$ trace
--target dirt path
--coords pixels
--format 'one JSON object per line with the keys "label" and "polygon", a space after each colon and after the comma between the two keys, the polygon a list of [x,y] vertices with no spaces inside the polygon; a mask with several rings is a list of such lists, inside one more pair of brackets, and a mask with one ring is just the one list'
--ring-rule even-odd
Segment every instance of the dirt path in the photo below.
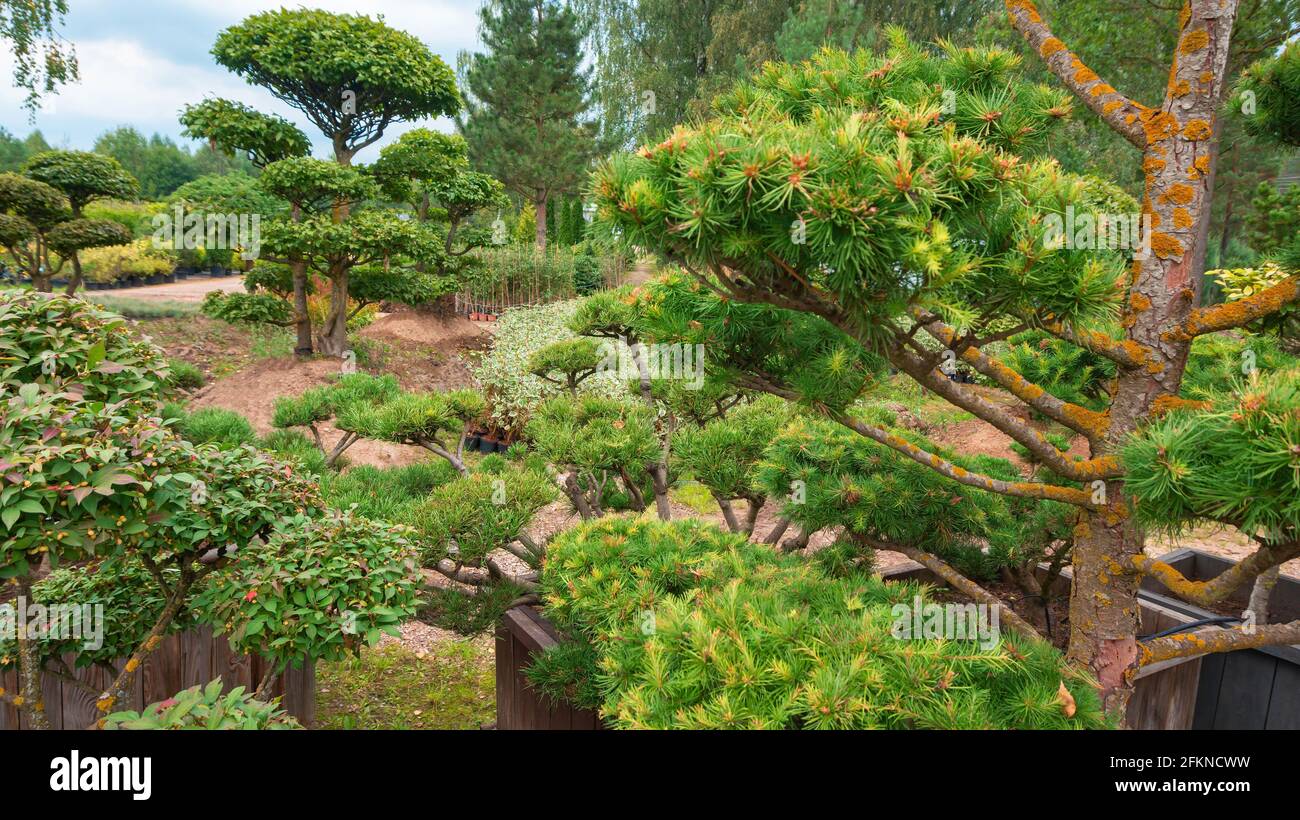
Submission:
{"label": "dirt path", "polygon": [[243,292],[243,276],[227,276],[218,278],[198,277],[170,284],[147,286],[117,290],[95,292],[100,296],[111,299],[117,298],[151,302],[172,302],[195,303],[201,302],[208,293],[213,291],[236,292]]}

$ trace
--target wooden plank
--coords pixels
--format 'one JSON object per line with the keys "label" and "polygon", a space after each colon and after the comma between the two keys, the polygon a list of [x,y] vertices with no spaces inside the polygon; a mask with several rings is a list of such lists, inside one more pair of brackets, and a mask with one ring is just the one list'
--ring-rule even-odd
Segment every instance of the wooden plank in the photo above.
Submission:
{"label": "wooden plank", "polygon": [[1194,714],[1192,729],[1205,730],[1213,728],[1218,705],[1226,656],[1222,654],[1211,654],[1204,657],[1202,661],[1198,692],[1198,700]]}
{"label": "wooden plank", "polygon": [[510,709],[512,691],[510,684],[513,673],[513,660],[512,656],[513,636],[503,620],[497,627],[495,642],[495,679],[497,728],[505,730],[512,729]]}
{"label": "wooden plank", "polygon": [[1186,663],[1166,668],[1159,673],[1137,682],[1127,715],[1129,727],[1135,729],[1180,730],[1192,728],[1197,699],[1200,664],[1199,658]]}
{"label": "wooden plank", "polygon": [[1272,691],[1278,660],[1272,657],[1255,651],[1241,651],[1224,654],[1224,666],[1216,711],[1213,724],[1213,729],[1264,729],[1269,709],[1269,695]]}
{"label": "wooden plank", "polygon": [[1300,730],[1300,666],[1279,661],[1274,682],[1265,728],[1270,729],[1279,729]]}
{"label": "wooden plank", "polygon": [[196,686],[204,686],[213,679],[213,634],[211,628],[206,626],[200,626],[183,636],[182,661],[183,678],[179,689],[183,690]]}
{"label": "wooden plank", "polygon": [[185,635],[178,633],[167,636],[162,643],[146,660],[141,671],[143,705],[161,702],[173,696],[183,690],[183,646]]}
{"label": "wooden plank", "polygon": [[213,676],[223,679],[223,692],[229,692],[238,687],[243,687],[246,692],[251,692],[258,682],[253,680],[251,658],[240,654],[232,648],[228,640],[223,636],[217,636],[213,643]]}
{"label": "wooden plank", "polygon": [[[96,705],[98,697],[81,687],[70,685],[63,688],[62,695],[63,725],[70,729],[83,729],[92,725],[102,716]],[[91,666],[77,671],[77,677],[88,684],[97,694],[106,691],[113,682],[113,675],[99,666]],[[132,708],[130,704],[114,707],[113,711]],[[114,667],[119,668],[121,663]]]}
{"label": "wooden plank", "polygon": [[304,661],[301,667],[295,669],[291,664],[283,674],[283,698],[281,702],[282,707],[305,727],[314,726],[316,717],[316,699],[315,695],[316,685],[315,666],[313,662]]}
{"label": "wooden plank", "polygon": [[[7,702],[0,701],[0,730],[17,730],[19,722],[17,709]],[[0,689],[9,694],[19,691],[18,678],[16,669],[0,671]]]}

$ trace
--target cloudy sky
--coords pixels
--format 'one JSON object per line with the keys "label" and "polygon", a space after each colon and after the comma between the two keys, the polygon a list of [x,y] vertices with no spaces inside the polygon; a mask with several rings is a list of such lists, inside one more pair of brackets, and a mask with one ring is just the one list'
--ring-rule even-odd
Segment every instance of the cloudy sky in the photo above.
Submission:
{"label": "cloudy sky", "polygon": [[[215,64],[209,51],[219,31],[251,14],[273,8],[305,5],[330,11],[382,15],[389,25],[417,36],[454,69],[457,51],[477,49],[477,0],[316,0],[306,3],[241,0],[71,0],[63,35],[75,45],[82,79],[47,99],[33,122],[21,106],[23,94],[11,86],[12,56],[0,54],[0,126],[21,138],[37,127],[55,147],[90,149],[98,135],[121,124],[132,125],[147,136],[157,132],[182,142],[177,116],[183,106],[210,96],[231,98],[295,121],[315,142],[315,154],[326,157],[329,146],[299,113]],[[372,160],[379,147],[395,138],[404,128],[397,128],[359,156],[360,161]],[[449,121],[431,123],[442,130],[451,130]]]}

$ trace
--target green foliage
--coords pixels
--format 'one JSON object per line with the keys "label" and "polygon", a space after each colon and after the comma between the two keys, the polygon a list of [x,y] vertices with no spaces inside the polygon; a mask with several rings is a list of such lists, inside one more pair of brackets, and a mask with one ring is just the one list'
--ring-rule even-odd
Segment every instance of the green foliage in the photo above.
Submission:
{"label": "green foliage", "polygon": [[[972,577],[993,578],[1002,566],[1024,566],[1040,559],[1044,550],[1057,537],[1069,509],[1054,503],[1015,499],[963,486],[897,452],[833,423],[797,418],[775,438],[757,467],[756,483],[767,496],[783,499],[782,514],[809,532],[835,526],[878,540],[910,545],[934,553]],[[990,456],[960,456],[910,431],[892,427],[893,417],[884,409],[869,409],[866,421],[891,427],[891,432],[971,472],[1011,481],[1022,480],[1013,464]],[[1042,524],[1047,518],[1058,522],[1050,528]]]}
{"label": "green foliage", "polygon": [[284,531],[270,537],[265,548],[237,552],[227,571],[213,578],[194,599],[193,608],[211,622],[222,624],[235,650],[274,659],[280,669],[308,660],[339,660],[347,654],[357,654],[363,645],[374,646],[383,634],[398,635],[400,624],[414,615],[421,583],[414,561],[415,552],[404,528],[389,526],[348,513],[332,513],[321,519],[297,517],[287,522]]}
{"label": "green foliage", "polygon": [[[112,282],[132,277],[142,278],[171,273],[175,265],[175,260],[170,251],[154,247],[150,241],[146,239],[133,241],[129,244],[86,249],[79,254],[85,279],[89,282]],[[121,233],[113,230],[110,240],[121,238]],[[50,233],[52,239],[65,226],[60,226]]]}
{"label": "green foliage", "polygon": [[266,193],[297,205],[307,211],[318,212],[330,210],[336,203],[358,203],[374,197],[378,192],[373,180],[359,170],[336,163],[304,156],[279,160],[267,166],[258,178],[258,184]]}
{"label": "green foliage", "polygon": [[1247,67],[1239,78],[1228,103],[1229,109],[1242,117],[1247,133],[1259,139],[1291,146],[1300,145],[1300,45],[1293,41],[1287,44],[1280,53],[1260,60]]}
{"label": "green foliage", "polygon": [[507,580],[482,587],[475,595],[467,595],[457,589],[446,587],[435,587],[428,590],[429,604],[421,613],[421,618],[441,628],[453,631],[460,635],[469,636],[478,635],[494,630],[505,613],[518,598],[526,594],[526,590]]}
{"label": "green foliage", "polygon": [[299,430],[284,430],[276,429],[267,434],[258,444],[259,448],[273,454],[279,459],[306,473],[318,476],[325,476],[329,470],[325,454]]}
{"label": "green foliage", "polygon": [[206,294],[200,308],[201,312],[209,317],[233,324],[288,326],[293,320],[292,306],[283,297],[269,293],[249,293],[225,292],[214,290]]}
{"label": "green foliage", "polygon": [[[559,391],[558,387],[535,376],[530,369],[531,358],[538,351],[553,343],[573,339],[575,335],[568,325],[575,312],[585,302],[565,301],[534,307],[507,310],[496,324],[495,344],[470,369],[483,388],[489,403],[488,418],[493,425],[510,432],[521,432],[536,407]],[[625,386],[615,378],[603,374],[584,380],[579,392],[613,397],[625,394]]]}
{"label": "green foliage", "polygon": [[1029,331],[1010,338],[998,357],[1003,363],[1030,382],[1039,386],[1061,400],[1097,410],[1103,409],[1109,400],[1109,384],[1116,376],[1116,367],[1112,361],[1041,331]]}
{"label": "green foliage", "polygon": [[1274,184],[1262,181],[1257,188],[1251,203],[1252,208],[1246,224],[1251,247],[1260,254],[1272,254],[1296,242],[1300,231],[1300,187],[1292,186],[1285,194],[1279,193]]}
{"label": "green foliage", "polygon": [[414,513],[426,500],[431,492],[457,478],[457,472],[444,460],[433,460],[404,466],[381,468],[368,465],[359,465],[339,474],[330,474],[322,476],[322,494],[329,507],[341,510],[355,509],[356,514],[369,519],[401,524],[411,524],[414,520]]}
{"label": "green foliage", "polygon": [[1268,335],[1218,333],[1195,338],[1191,348],[1181,385],[1180,396],[1195,401],[1213,400],[1236,389],[1244,376],[1255,370],[1268,374],[1300,366],[1300,360],[1282,351],[1276,338]]}
{"label": "green foliage", "polygon": [[251,423],[243,416],[233,411],[215,407],[209,407],[198,410],[179,421],[175,428],[181,436],[195,444],[215,444],[219,446],[238,446],[255,443],[257,437]]}
{"label": "green foliage", "polygon": [[[254,85],[259,85],[304,114],[323,133],[351,153],[372,141],[392,123],[455,113],[460,102],[451,70],[418,39],[369,17],[303,9],[282,9],[255,14],[221,32],[211,52],[218,63]],[[344,91],[351,91],[352,108],[345,106]],[[232,146],[247,150],[250,146]]]}
{"label": "green foliage", "polygon": [[156,397],[169,376],[164,356],[157,347],[131,334],[126,320],[91,303],[61,295],[49,296],[27,291],[6,291],[0,295],[0,397],[9,397],[25,383],[54,389],[78,392],[85,400],[112,403],[128,398]]}
{"label": "green foliage", "polygon": [[[44,663],[69,654],[74,655],[73,666],[77,669],[99,663],[111,664],[131,655],[143,636],[148,634],[164,608],[166,600],[152,575],[136,558],[119,558],[57,569],[33,585],[30,604],[74,606],[81,610],[81,632],[76,631],[77,618],[69,612],[58,626],[68,631],[52,630],[48,633],[36,635],[33,640],[39,660]],[[0,667],[14,668],[18,662],[16,641],[0,637]],[[168,627],[168,634],[185,631],[198,623],[190,612],[182,612]],[[162,574],[169,583],[175,583],[178,572],[168,569]],[[96,625],[91,619],[102,606],[103,620]],[[98,637],[91,634],[96,627],[99,631]]]}
{"label": "green foliage", "polygon": [[184,136],[208,141],[213,148],[228,154],[245,154],[251,162],[259,167],[264,167],[279,160],[306,155],[310,152],[310,142],[306,135],[296,126],[280,117],[259,112],[237,102],[217,98],[186,106],[180,117]]}
{"label": "green foliage", "polygon": [[677,460],[679,472],[690,474],[716,497],[723,499],[760,499],[764,496],[755,483],[755,472],[767,447],[792,417],[793,408],[783,400],[768,395],[748,404],[740,405],[725,417],[714,420],[700,428],[685,427],[674,436],[672,456]]}
{"label": "green foliage", "polygon": [[576,399],[565,396],[551,399],[540,406],[525,429],[538,454],[552,464],[569,466],[583,474],[599,476],[607,471],[617,476],[622,470],[636,476],[658,460],[660,444],[655,434],[652,413],[643,403],[597,396],[580,396]]}
{"label": "green foliage", "polygon": [[1178,533],[1202,520],[1228,523],[1247,533],[1257,533],[1274,543],[1293,541],[1300,535],[1300,369],[1294,367],[1271,372],[1261,371],[1253,378],[1237,381],[1231,390],[1212,395],[1212,405],[1206,410],[1174,410],[1153,422],[1135,435],[1120,453],[1126,470],[1125,489],[1134,496],[1138,518],[1149,527]]}
{"label": "green foliage", "polygon": [[544,473],[521,467],[509,466],[499,473],[476,472],[433,489],[424,503],[413,512],[412,522],[424,545],[423,564],[432,565],[445,558],[474,567],[480,566],[489,553],[515,540],[537,512],[556,498],[554,482]]}
{"label": "green foliage", "polygon": [[128,244],[132,239],[131,232],[119,223],[111,220],[95,219],[71,219],[48,230],[47,241],[50,249],[61,255],[69,257],[84,249]]}
{"label": "green foliage", "polygon": [[242,173],[203,175],[177,188],[167,200],[174,208],[178,204],[182,206],[182,213],[199,212],[207,214],[259,214],[264,219],[282,213],[285,203],[267,192],[256,177]]}
{"label": "green foliage", "polygon": [[528,362],[529,371],[534,375],[575,391],[580,383],[596,373],[607,358],[606,349],[609,345],[603,346],[589,338],[582,337],[555,342],[533,353]]}
{"label": "green foliage", "polygon": [[[1042,219],[1088,197],[1086,184],[1049,161],[1023,161],[1042,151],[1049,135],[1070,110],[1067,94],[1017,80],[1014,61],[996,49],[962,50],[945,44],[936,58],[895,36],[887,55],[825,51],[803,64],[768,64],[757,78],[718,100],[715,116],[638,153],[614,158],[598,169],[593,184],[600,222],[634,245],[650,247],[705,273],[718,264],[742,272],[749,299],[779,303],[788,296],[826,300],[867,347],[885,343],[893,320],[914,305],[932,308],[963,331],[976,319],[1051,314],[1059,320],[1086,326],[1111,319],[1117,309],[1124,254],[1043,246]],[[787,324],[774,309],[728,303],[712,305],[710,333],[736,338]],[[727,338],[722,357],[769,349],[759,339],[734,347]],[[956,91],[956,113],[943,115],[943,91]],[[808,371],[798,359],[777,372],[784,377]],[[703,320],[666,307],[663,312],[675,321]],[[729,328],[720,319],[735,310]],[[802,353],[806,344],[787,344]]]}
{"label": "green foliage", "polygon": [[163,701],[146,706],[142,712],[126,711],[111,714],[105,718],[104,729],[111,730],[267,730],[302,729],[301,725],[291,716],[279,708],[278,700],[270,703],[257,700],[242,685],[223,695],[223,683],[219,678],[204,686],[195,686]]}
{"label": "green foliage", "polygon": [[353,416],[362,410],[386,402],[399,394],[399,387],[396,379],[393,375],[374,376],[364,373],[340,374],[331,384],[310,389],[297,397],[283,397],[276,400],[271,424],[277,428],[306,427],[339,416]]}
{"label": "green foliage", "polygon": [[130,200],[135,198],[139,184],[114,158],[103,155],[84,151],[52,150],[30,157],[24,165],[24,173],[29,177],[58,189],[68,200],[74,217],[80,217],[84,206],[95,199],[110,198]]}
{"label": "green foliage", "polygon": [[477,390],[464,389],[443,393],[400,393],[364,415],[364,420],[358,423],[358,430],[368,437],[399,443],[432,444],[445,450],[454,451],[467,425],[480,418],[485,410],[485,400]]}
{"label": "green foliage", "polygon": [[[552,666],[547,652],[529,673],[552,697],[599,692],[602,715],[619,728],[1030,728],[1103,727],[1105,723],[1095,691],[1048,643],[1004,634],[991,649],[966,640],[908,640],[895,637],[894,626],[923,592],[919,587],[860,576],[834,580],[817,567],[692,520],[668,523],[607,517],[563,533],[552,542],[542,581],[547,616],[572,640],[589,642],[594,651],[569,650]],[[1064,683],[1079,706],[1073,717],[1066,717],[1057,693]]]}
{"label": "green foliage", "polygon": [[[1295,268],[1288,269],[1276,263],[1266,263],[1254,268],[1218,270],[1209,271],[1206,276],[1214,276],[1219,283],[1226,301],[1233,301],[1253,295],[1281,282],[1288,277]],[[1252,329],[1278,336],[1283,343],[1293,350],[1300,347],[1300,308],[1293,302],[1259,321]],[[1300,242],[1296,242],[1296,250],[1300,252]],[[1296,236],[1300,237],[1299,225]]]}
{"label": "green foliage", "polygon": [[573,274],[574,292],[580,296],[588,296],[599,290],[605,284],[599,258],[584,246],[583,250],[575,257]]}

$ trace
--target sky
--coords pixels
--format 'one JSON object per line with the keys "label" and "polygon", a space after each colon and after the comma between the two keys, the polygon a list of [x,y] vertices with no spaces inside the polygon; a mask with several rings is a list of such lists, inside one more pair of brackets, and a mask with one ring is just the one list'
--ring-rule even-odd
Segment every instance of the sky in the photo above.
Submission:
{"label": "sky", "polygon": [[[313,141],[315,156],[330,156],[328,143],[303,116],[262,89],[248,84],[215,63],[209,51],[220,31],[254,13],[277,8],[306,6],[336,12],[382,15],[389,25],[416,36],[454,69],[458,51],[479,49],[477,30],[479,0],[315,0],[309,3],[227,0],[70,0],[62,35],[76,47],[81,81],[64,87],[55,95],[46,97],[32,121],[22,105],[24,94],[11,86],[12,54],[0,54],[0,125],[21,139],[37,128],[55,148],[90,149],[99,135],[120,125],[132,125],[147,137],[156,132],[187,145],[176,117],[184,105],[215,96],[236,100],[296,122]],[[373,161],[380,148],[411,127],[422,126],[451,131],[451,121],[445,119],[400,125],[388,130],[381,141],[358,154],[358,162]]]}

